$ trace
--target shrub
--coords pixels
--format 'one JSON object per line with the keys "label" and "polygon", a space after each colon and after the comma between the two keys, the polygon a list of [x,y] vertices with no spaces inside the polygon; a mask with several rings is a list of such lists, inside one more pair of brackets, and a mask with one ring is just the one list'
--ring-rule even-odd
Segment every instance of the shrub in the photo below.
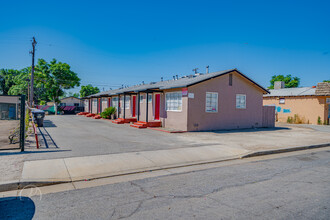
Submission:
{"label": "shrub", "polygon": [[114,107],[110,107],[105,109],[104,110],[101,114],[101,117],[106,119],[110,119],[111,117],[111,115],[115,114],[116,110],[116,108]]}
{"label": "shrub", "polygon": [[305,118],[303,116],[302,118],[297,114],[295,114],[294,117],[294,123],[297,124],[303,124],[305,122]]}
{"label": "shrub", "polygon": [[293,123],[293,117],[289,116],[288,115],[287,122],[287,123],[291,123],[289,124]]}
{"label": "shrub", "polygon": [[318,115],[317,123],[318,125],[322,125],[321,117],[319,116]]}

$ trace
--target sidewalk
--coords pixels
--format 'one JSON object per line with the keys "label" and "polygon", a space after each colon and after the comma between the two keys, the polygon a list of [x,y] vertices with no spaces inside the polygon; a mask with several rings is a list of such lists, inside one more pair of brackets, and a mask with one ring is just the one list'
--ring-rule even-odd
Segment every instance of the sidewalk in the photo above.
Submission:
{"label": "sidewalk", "polygon": [[[36,150],[34,136],[28,137],[25,152],[13,151],[0,151],[0,192],[23,187],[28,184],[41,185],[75,181],[120,175],[192,165],[270,154],[307,149],[311,147],[323,147],[329,145],[330,141],[329,132],[322,132],[309,128],[290,126],[283,126],[272,129],[251,129],[226,131],[192,132],[177,134],[171,134],[150,130],[144,130],[132,129],[127,126],[116,127],[111,123],[83,118],[74,123],[75,118],[65,117],[61,117],[52,119],[56,126],[48,127],[39,138],[40,148]],[[82,125],[86,121],[90,122],[87,130]],[[97,128],[101,123],[102,131]],[[50,142],[46,145],[44,140]]]}
{"label": "sidewalk", "polygon": [[228,147],[219,145],[173,149],[167,150],[147,151],[104,155],[56,159],[29,161],[25,161],[21,177],[16,176],[16,181],[0,181],[0,192],[17,189],[18,187],[22,188],[28,185],[40,186],[60,183],[81,181],[136,173],[143,172],[147,172],[171,168],[209,163],[249,157],[270,154],[292,151],[314,148],[330,146],[330,142],[325,144],[313,145],[270,150],[264,151],[251,151],[241,148]]}
{"label": "sidewalk", "polygon": [[116,154],[82,157],[78,157],[59,159],[47,160],[25,161],[20,184],[28,184],[37,183],[42,184],[62,182],[67,182],[106,177],[133,173],[149,171],[175,167],[219,161],[238,158],[247,153],[249,151],[242,149],[237,149],[221,146],[206,146],[202,147],[198,147],[151,151]]}

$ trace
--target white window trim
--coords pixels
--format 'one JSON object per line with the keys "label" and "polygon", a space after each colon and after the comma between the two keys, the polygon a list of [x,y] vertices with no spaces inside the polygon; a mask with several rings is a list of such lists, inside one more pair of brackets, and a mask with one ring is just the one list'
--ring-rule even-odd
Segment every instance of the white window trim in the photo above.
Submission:
{"label": "white window trim", "polygon": [[114,96],[116,97],[111,97],[111,106],[117,108],[118,106],[118,96]]}
{"label": "white window trim", "polygon": [[[206,92],[205,99],[205,112],[208,113],[218,113],[219,103],[219,97],[218,92],[210,92]],[[207,95],[208,93],[211,94],[217,94],[217,102],[216,111],[207,111]]]}
{"label": "white window trim", "polygon": [[[236,97],[235,102],[236,109],[246,109],[247,103],[246,94],[236,94],[236,95],[235,99]],[[237,105],[237,96],[245,96],[245,107],[243,108],[238,108]]]}
{"label": "white window trim", "polygon": [[[139,101],[140,103],[144,103],[145,98],[144,95],[145,94],[140,94],[139,97]],[[142,100],[141,98],[142,95]]]}
{"label": "white window trim", "polygon": [[181,93],[182,95],[182,93],[180,90],[179,92],[177,91],[175,92],[166,92],[165,95],[165,111],[168,112],[166,111],[175,112],[182,112],[183,106],[183,98],[181,95],[181,110],[167,110],[167,105],[166,94],[175,93]]}
{"label": "white window trim", "polygon": [[[147,98],[145,99],[149,102],[147,103],[152,103],[153,101],[153,97],[152,93],[148,93],[147,97],[146,95]],[[149,100],[149,97],[151,97],[151,100]]]}
{"label": "white window trim", "polygon": [[[123,99],[125,103],[125,109],[128,110],[130,109],[131,101],[131,97],[129,96],[125,96],[125,101],[124,98]],[[122,107],[123,109],[124,107],[124,103]],[[126,101],[126,100],[128,100],[128,104]]]}

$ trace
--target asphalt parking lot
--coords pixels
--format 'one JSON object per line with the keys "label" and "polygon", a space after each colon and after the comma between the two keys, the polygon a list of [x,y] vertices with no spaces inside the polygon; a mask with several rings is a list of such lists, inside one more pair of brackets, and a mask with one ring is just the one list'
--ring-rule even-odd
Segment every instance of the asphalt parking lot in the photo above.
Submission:
{"label": "asphalt parking lot", "polygon": [[58,116],[46,116],[44,128],[40,129],[44,136],[39,135],[40,141],[44,138],[48,140],[48,148],[42,143],[41,149],[37,149],[32,145],[26,149],[35,152],[28,155],[27,160],[49,159],[98,155],[130,152],[149,151],[190,147],[217,145],[229,146],[235,148],[242,148],[253,151],[275,149],[288,147],[301,146],[324,143],[330,143],[330,136],[328,132],[319,131],[309,128],[291,126],[283,126],[267,129],[252,129],[225,131],[197,132],[178,133],[174,134],[148,129],[138,129],[130,127],[128,124],[114,124],[106,120],[99,120],[73,115],[60,115]]}
{"label": "asphalt parking lot", "polygon": [[[45,153],[33,154],[28,158],[32,160],[37,159],[62,158],[67,157],[86,156],[107,154],[144,151],[152,150],[171,149],[181,147],[187,147],[196,146],[196,143],[182,139],[177,135],[157,131],[149,129],[138,129],[130,127],[128,124],[114,124],[110,121],[100,119],[98,120],[81,116],[71,115],[63,115],[59,116],[46,116],[45,121],[44,128],[40,128],[43,134],[47,135],[47,131],[56,144],[57,148],[50,141],[49,148],[45,148],[45,145],[42,146],[42,150],[38,150]],[[40,134],[39,139],[43,138]]]}

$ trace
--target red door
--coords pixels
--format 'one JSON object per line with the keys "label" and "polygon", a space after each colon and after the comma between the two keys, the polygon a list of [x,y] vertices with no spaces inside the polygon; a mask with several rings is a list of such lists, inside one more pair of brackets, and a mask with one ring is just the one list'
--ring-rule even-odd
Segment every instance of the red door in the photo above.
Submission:
{"label": "red door", "polygon": [[136,117],[136,96],[133,96],[132,111],[132,117]]}
{"label": "red door", "polygon": [[159,120],[160,118],[160,94],[155,94],[155,120]]}

